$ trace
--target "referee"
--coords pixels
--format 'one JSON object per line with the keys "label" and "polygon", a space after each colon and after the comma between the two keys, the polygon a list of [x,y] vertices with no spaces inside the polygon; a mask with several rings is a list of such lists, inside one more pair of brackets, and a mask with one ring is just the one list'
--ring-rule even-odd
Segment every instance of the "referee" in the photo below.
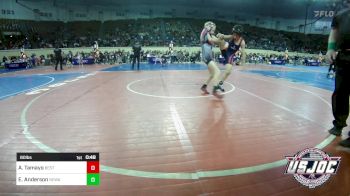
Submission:
{"label": "referee", "polygon": [[54,48],[55,60],[56,64],[55,68],[56,72],[57,70],[58,63],[60,63],[60,70],[63,70],[62,64],[63,64],[62,50],[60,49],[58,45],[57,45],[55,49]]}
{"label": "referee", "polygon": [[[349,84],[350,76],[350,8],[350,0],[343,1],[345,2],[347,8],[338,13],[333,19],[332,24],[332,28],[329,37],[328,42],[328,46],[327,57],[330,63],[335,63],[336,74],[335,81],[335,88],[332,97],[332,109],[334,118],[333,123],[334,127],[328,131],[330,133],[337,136],[341,136],[343,128],[347,126],[346,121],[349,115],[349,102],[350,88]],[[342,146],[350,148],[350,131],[349,133],[349,137],[338,144]]]}
{"label": "referee", "polygon": [[141,46],[139,42],[137,41],[133,47],[132,46],[133,53],[132,68],[133,70],[134,68],[134,66],[137,60],[137,68],[139,71],[140,67],[140,62],[141,50]]}

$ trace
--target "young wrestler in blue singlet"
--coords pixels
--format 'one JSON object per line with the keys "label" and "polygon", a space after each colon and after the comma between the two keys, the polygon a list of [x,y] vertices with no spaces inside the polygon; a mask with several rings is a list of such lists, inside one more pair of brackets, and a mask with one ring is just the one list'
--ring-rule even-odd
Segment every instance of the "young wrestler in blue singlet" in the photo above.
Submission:
{"label": "young wrestler in blue singlet", "polygon": [[[223,83],[228,77],[231,73],[234,62],[238,65],[238,62],[236,62],[238,52],[241,52],[242,55],[239,63],[242,65],[245,61],[246,56],[245,51],[245,41],[241,35],[243,31],[243,27],[239,25],[235,25],[232,30],[232,34],[230,35],[218,34],[217,37],[224,40],[228,40],[228,42],[221,42],[219,45],[221,52],[221,53],[225,60],[224,62],[225,66],[226,67],[225,72],[219,84],[223,86]],[[219,88],[223,91],[224,91],[222,87]]]}

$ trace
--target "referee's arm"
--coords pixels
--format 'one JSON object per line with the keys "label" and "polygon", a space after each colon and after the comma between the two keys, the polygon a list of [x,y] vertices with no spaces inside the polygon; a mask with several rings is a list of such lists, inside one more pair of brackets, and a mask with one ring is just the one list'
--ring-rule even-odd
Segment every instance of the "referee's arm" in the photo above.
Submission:
{"label": "referee's arm", "polygon": [[329,63],[332,64],[336,58],[336,47],[338,36],[338,24],[336,20],[337,19],[333,19],[331,32],[330,32],[328,40],[328,47],[326,56]]}

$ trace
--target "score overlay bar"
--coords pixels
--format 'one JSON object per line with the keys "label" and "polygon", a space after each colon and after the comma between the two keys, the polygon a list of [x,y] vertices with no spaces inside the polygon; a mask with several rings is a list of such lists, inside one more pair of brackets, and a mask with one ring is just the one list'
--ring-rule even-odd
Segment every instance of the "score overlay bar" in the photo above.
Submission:
{"label": "score overlay bar", "polygon": [[17,153],[16,172],[16,184],[19,185],[77,185],[98,186],[100,182],[99,165],[99,153]]}

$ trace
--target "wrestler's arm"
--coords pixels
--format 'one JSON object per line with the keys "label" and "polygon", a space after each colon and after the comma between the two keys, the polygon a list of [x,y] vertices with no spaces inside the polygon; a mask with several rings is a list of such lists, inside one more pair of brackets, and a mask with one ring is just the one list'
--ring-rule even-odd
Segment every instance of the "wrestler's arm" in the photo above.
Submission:
{"label": "wrestler's arm", "polygon": [[227,35],[219,33],[218,32],[217,36],[219,39],[228,40],[232,40],[233,36],[232,38],[232,35]]}
{"label": "wrestler's arm", "polygon": [[212,35],[208,34],[208,41],[216,45],[221,45],[223,41],[224,40],[220,39],[214,35]]}

